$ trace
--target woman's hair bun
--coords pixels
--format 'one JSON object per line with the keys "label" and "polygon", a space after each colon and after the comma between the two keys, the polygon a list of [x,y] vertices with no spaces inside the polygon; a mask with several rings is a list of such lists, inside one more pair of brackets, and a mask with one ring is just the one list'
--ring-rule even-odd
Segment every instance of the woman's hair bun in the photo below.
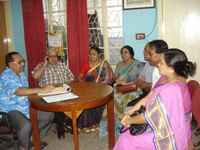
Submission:
{"label": "woman's hair bun", "polygon": [[187,61],[186,63],[186,67],[185,65],[187,73],[189,76],[193,76],[196,72],[196,63],[190,62],[192,61]]}

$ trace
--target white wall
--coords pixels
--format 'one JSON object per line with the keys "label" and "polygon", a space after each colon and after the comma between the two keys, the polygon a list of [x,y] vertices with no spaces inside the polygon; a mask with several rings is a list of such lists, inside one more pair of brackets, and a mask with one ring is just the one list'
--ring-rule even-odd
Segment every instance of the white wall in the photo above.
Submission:
{"label": "white wall", "polygon": [[185,51],[190,60],[196,62],[197,66],[197,72],[193,79],[200,81],[200,28],[200,0],[157,0],[158,2],[159,11],[158,13],[159,19],[159,23],[160,37],[167,41],[168,42],[170,47],[174,47],[179,48]]}

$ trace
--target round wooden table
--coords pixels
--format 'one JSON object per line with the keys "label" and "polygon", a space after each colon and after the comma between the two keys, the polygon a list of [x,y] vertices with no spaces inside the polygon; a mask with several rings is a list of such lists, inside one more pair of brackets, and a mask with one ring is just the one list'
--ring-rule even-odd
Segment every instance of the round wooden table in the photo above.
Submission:
{"label": "round wooden table", "polygon": [[37,119],[37,111],[39,110],[43,111],[62,112],[66,112],[71,113],[72,124],[73,130],[73,136],[74,150],[79,150],[79,140],[77,126],[77,119],[79,115],[79,112],[85,109],[94,108],[99,107],[106,104],[107,105],[107,109],[108,131],[108,137],[109,149],[111,150],[113,147],[115,143],[114,112],[114,108],[113,89],[111,86],[104,84],[95,83],[91,82],[73,82],[69,84],[72,89],[72,92],[79,96],[79,98],[74,99],[60,102],[50,103],[46,103],[41,97],[36,94],[34,94],[29,96],[30,104],[30,115],[33,133],[33,142],[35,150],[40,150],[40,137]]}

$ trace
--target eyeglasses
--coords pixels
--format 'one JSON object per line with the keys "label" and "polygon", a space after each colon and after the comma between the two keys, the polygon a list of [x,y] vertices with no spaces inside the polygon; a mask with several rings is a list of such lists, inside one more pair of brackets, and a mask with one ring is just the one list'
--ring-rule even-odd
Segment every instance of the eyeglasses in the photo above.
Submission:
{"label": "eyeglasses", "polygon": [[20,60],[19,62],[14,62],[16,61],[12,62],[20,65],[23,66],[25,65],[25,60]]}

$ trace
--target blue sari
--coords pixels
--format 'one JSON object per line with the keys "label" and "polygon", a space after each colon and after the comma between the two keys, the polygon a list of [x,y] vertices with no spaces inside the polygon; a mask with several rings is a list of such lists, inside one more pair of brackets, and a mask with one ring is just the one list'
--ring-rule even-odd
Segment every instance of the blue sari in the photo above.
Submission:
{"label": "blue sari", "polygon": [[[140,74],[143,69],[144,65],[144,63],[139,61],[135,59],[131,64],[127,64],[126,66],[123,62],[118,63],[116,67],[115,74],[118,78],[122,78],[126,80],[127,83],[137,80]],[[134,99],[138,98],[142,93],[142,92],[139,88],[138,90],[125,93],[118,93],[115,87],[114,89],[114,95],[116,110],[117,118],[120,119],[120,116],[124,113],[128,103]]]}

